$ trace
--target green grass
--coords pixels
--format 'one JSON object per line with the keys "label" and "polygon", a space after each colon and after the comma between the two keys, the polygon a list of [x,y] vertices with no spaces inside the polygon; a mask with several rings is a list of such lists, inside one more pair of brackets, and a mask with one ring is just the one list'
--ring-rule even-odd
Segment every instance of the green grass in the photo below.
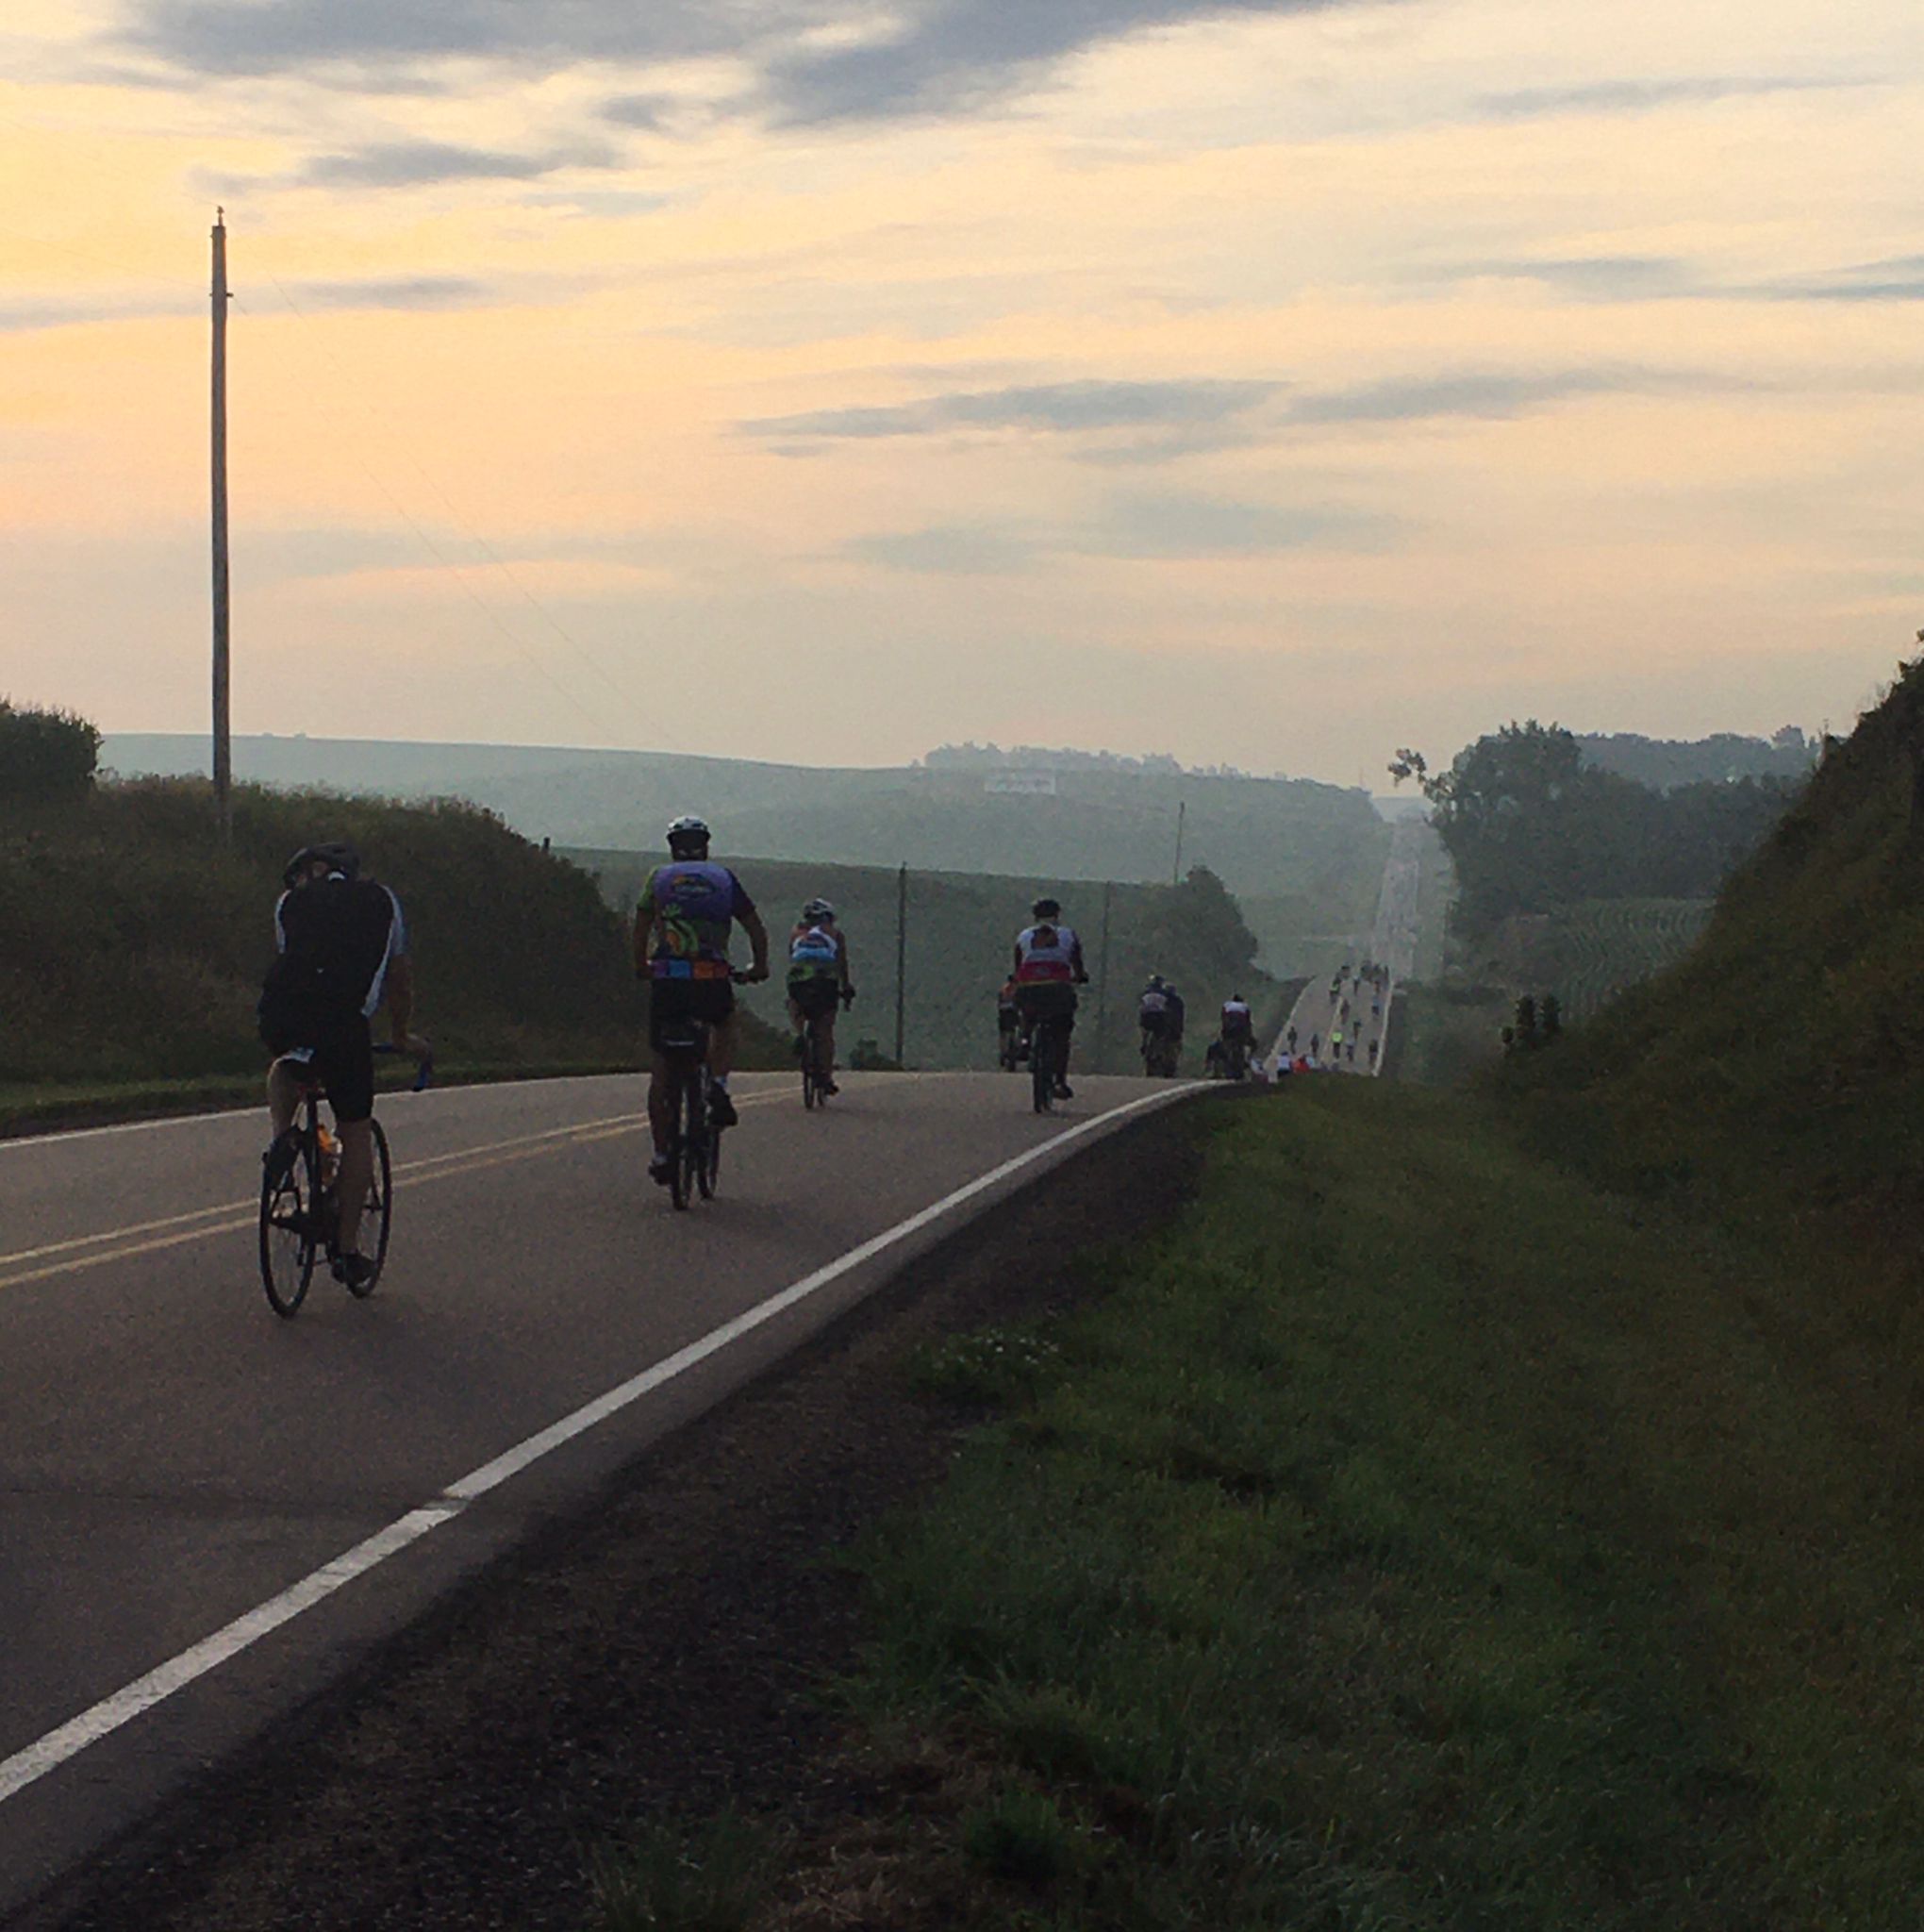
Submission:
{"label": "green grass", "polygon": [[693,1828],[664,1823],[641,1833],[628,1847],[601,1854],[592,1869],[596,1903],[595,1932],[742,1932],[779,1871],[782,1846],[779,1835],[731,1811]]}
{"label": "green grass", "polygon": [[[905,1805],[876,1868],[909,1927],[918,1897],[945,1899],[941,1923],[960,1927],[1518,1928],[1539,1932],[1912,1932],[1924,1889],[1923,1524],[1834,1371],[1850,1340],[1796,1274],[1717,1235],[1646,1217],[1521,1151],[1464,1098],[1366,1082],[1332,1082],[1212,1116],[1201,1200],[1148,1249],[1103,1259],[1105,1299],[1049,1331],[1040,1369],[961,1376],[965,1398],[1003,1391],[1011,1412],[973,1436],[933,1501],[878,1539],[865,1559],[874,1636],[850,1693],[877,1744],[948,1763],[951,1802]],[[804,1901],[852,1878],[832,1842],[798,1851],[779,1925],[827,1926]]]}

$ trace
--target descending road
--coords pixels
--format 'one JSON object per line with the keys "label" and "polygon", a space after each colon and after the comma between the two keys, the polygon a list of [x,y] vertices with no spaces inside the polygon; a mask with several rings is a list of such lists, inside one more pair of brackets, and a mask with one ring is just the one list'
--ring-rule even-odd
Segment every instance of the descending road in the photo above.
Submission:
{"label": "descending road", "polygon": [[395,1241],[379,1292],[358,1304],[323,1276],[294,1323],[269,1313],[255,1273],[254,1215],[262,1122],[251,1114],[164,1122],[0,1145],[0,1917],[206,1762],[320,1686],[380,1636],[658,1435],[776,1357],[965,1216],[1120,1120],[1187,1091],[1154,1081],[1087,1078],[1061,1115],[1027,1112],[1027,1084],[992,1075],[845,1076],[845,1095],[821,1115],[804,1115],[790,1075],[742,1075],[719,1201],[680,1216],[642,1176],[641,1083],[626,1076],[448,1091],[383,1100],[397,1165]]}
{"label": "descending road", "polygon": [[[1420,883],[1426,841],[1435,838],[1421,821],[1403,818],[1393,829],[1373,929],[1368,941],[1352,940],[1350,960],[1327,984],[1316,978],[1304,987],[1272,1045],[1270,1058],[1292,1050],[1325,1069],[1372,1075],[1380,1070],[1395,995],[1413,972],[1420,932]],[[1381,986],[1366,982],[1358,976],[1366,960],[1384,972]]]}

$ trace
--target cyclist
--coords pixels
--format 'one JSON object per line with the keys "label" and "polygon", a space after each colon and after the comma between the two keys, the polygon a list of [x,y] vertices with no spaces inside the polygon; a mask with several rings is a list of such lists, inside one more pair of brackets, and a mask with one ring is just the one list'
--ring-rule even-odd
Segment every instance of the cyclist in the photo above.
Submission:
{"label": "cyclist", "polygon": [[808,900],[789,936],[787,981],[788,1017],[795,1030],[797,1057],[804,1053],[811,1024],[823,1042],[823,1091],[831,1096],[839,1091],[833,1078],[836,1007],[852,1001],[855,992],[851,981],[846,938],[838,927],[835,907],[820,897]]}
{"label": "cyclist", "polygon": [[1147,1071],[1153,1073],[1162,1071],[1166,1063],[1166,1056],[1173,1046],[1168,991],[1161,974],[1152,974],[1138,1002],[1138,1022],[1141,1038],[1141,1050]]}
{"label": "cyclist", "polygon": [[1253,1023],[1251,1009],[1241,994],[1236,991],[1221,1007],[1220,1030],[1229,1077],[1241,1080],[1247,1071],[1253,1036]]}
{"label": "cyclist", "polygon": [[1040,898],[1032,905],[1032,924],[1017,935],[1014,947],[1012,975],[1016,983],[1019,1009],[1030,1030],[1042,1018],[1056,1023],[1057,1062],[1053,1090],[1056,1098],[1073,1098],[1068,1080],[1070,1041],[1077,1005],[1075,986],[1087,983],[1080,940],[1071,927],[1062,924],[1060,904],[1053,898]]}
{"label": "cyclist", "polygon": [[395,1049],[415,1055],[426,1049],[411,1037],[412,976],[400,902],[390,889],[361,874],[358,853],[345,841],[305,846],[288,862],[274,916],[277,953],[264,981],[257,1014],[262,1039],[275,1057],[268,1075],[268,1093],[274,1139],[264,1158],[272,1179],[281,1180],[291,1166],[297,1143],[292,1124],[307,1080],[323,1083],[339,1133],[337,1257],[332,1265],[335,1277],[357,1289],[372,1278],[374,1263],[358,1252],[360,1226],[373,1174],[373,1056],[370,1021],[386,1000]]}
{"label": "cyclist", "polygon": [[751,942],[754,962],[741,977],[752,984],[769,977],[769,935],[753,902],[733,871],[709,860],[710,830],[698,816],[678,817],[666,831],[671,862],[652,873],[641,892],[635,924],[636,971],[650,983],[650,1041],[653,1055],[648,1106],[655,1151],[649,1177],[665,1186],[671,1178],[672,1090],[669,1066],[661,1045],[664,1030],[673,1022],[698,1021],[709,1026],[708,1065],[713,1084],[710,1117],[718,1128],[735,1124],[738,1118],[726,1087],[737,1045],[733,972],[728,955],[733,924],[738,919]]}
{"label": "cyclist", "polygon": [[1286,1043],[1293,1057],[1298,1040],[1298,1030],[1295,1024],[1291,1024],[1288,1027],[1286,1033]]}
{"label": "cyclist", "polygon": [[1028,1043],[1024,1034],[1019,1007],[1017,983],[1012,975],[1004,981],[998,993],[999,1060],[1005,1069],[1012,1071],[1026,1054]]}

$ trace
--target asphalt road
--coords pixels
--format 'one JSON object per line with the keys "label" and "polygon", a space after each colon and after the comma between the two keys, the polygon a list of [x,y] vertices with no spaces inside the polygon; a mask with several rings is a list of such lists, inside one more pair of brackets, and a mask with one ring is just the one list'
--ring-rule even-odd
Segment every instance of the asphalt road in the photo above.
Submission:
{"label": "asphalt road", "polygon": [[1057,1116],[1032,1115],[1025,1082],[999,1075],[844,1076],[844,1095],[821,1115],[804,1115],[791,1075],[741,1075],[719,1201],[679,1216],[643,1175],[642,1083],[628,1076],[455,1090],[382,1100],[397,1167],[394,1243],[379,1291],[360,1304],[321,1274],[295,1322],[271,1315],[255,1274],[254,1218],[262,1118],[233,1114],[0,1144],[0,1918],[215,1757],[320,1687],[535,1522],[567,1507],[656,1436],[757,1372],[955,1224],[1122,1116],[1185,1091],[1163,1082],[1088,1078]]}

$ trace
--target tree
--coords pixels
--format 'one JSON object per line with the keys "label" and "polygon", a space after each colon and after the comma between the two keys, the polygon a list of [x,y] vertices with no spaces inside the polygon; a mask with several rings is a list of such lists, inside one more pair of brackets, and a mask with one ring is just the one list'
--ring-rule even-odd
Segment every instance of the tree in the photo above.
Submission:
{"label": "tree", "polygon": [[93,784],[102,735],[93,724],[71,711],[15,708],[8,699],[0,698],[0,800],[37,803],[70,801],[85,797]]}

